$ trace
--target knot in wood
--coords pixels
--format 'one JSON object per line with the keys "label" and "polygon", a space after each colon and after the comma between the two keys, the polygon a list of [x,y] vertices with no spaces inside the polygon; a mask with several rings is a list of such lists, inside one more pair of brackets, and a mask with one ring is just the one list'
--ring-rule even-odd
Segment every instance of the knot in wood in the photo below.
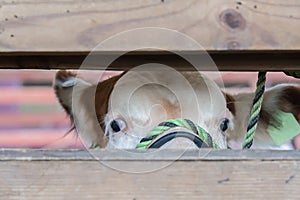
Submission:
{"label": "knot in wood", "polygon": [[246,26],[246,21],[242,15],[238,12],[236,10],[230,9],[225,9],[220,15],[220,19],[223,24],[227,27],[232,30],[244,30]]}

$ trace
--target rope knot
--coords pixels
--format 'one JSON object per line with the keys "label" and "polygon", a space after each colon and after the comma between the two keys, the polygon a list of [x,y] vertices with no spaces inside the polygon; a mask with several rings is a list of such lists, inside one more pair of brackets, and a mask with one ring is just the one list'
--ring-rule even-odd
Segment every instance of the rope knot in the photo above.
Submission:
{"label": "rope knot", "polygon": [[[158,148],[162,146],[175,138],[181,137],[182,138],[186,138],[194,142],[195,145],[200,148],[210,148],[221,149],[213,140],[209,133],[208,133],[202,128],[191,121],[192,120],[177,118],[179,119],[171,119],[161,123],[151,131],[147,135],[146,137],[142,138],[140,142],[136,147],[136,149]],[[185,131],[176,131],[170,132],[168,131],[174,128],[178,128],[179,127],[184,128],[190,131],[189,132]]]}

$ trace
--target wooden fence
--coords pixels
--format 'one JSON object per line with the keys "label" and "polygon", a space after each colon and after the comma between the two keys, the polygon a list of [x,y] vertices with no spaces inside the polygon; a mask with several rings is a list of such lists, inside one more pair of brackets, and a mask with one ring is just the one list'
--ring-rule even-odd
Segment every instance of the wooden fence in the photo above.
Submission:
{"label": "wooden fence", "polygon": [[[97,1],[89,0],[2,0],[0,4],[0,69],[58,69],[69,68],[78,69],[88,54],[97,44],[118,33],[132,29],[147,27],[159,27],[179,31],[194,39],[208,52],[220,70],[247,71],[267,70],[274,71],[290,70],[300,72],[300,2],[295,0],[280,1],[276,0],[238,0],[185,0],[117,0],[111,1],[101,0]],[[108,150],[92,151],[100,158],[91,157],[90,152],[84,151],[8,150],[2,149],[0,155],[0,199],[123,199],[240,199],[268,198],[277,199],[298,199],[300,194],[299,189],[299,151],[293,151],[206,151],[188,151],[179,157],[175,157],[177,151],[161,151],[153,157],[134,150],[130,156],[123,152]],[[157,42],[162,44],[163,50],[143,50],[127,53],[127,51],[138,45],[145,37],[135,38],[135,43],[118,43],[111,49],[103,49],[96,52],[96,56],[106,58],[121,52],[125,54],[110,64],[108,69],[125,70],[144,63],[157,62],[170,65],[182,70],[193,69],[188,63],[173,53],[178,52],[194,57],[201,57],[205,52],[186,47],[173,48],[163,43],[167,38],[162,37]],[[161,170],[140,174],[127,173],[121,169],[139,170],[158,167],[169,165]],[[212,70],[211,66],[203,66],[202,70]],[[87,69],[96,69],[90,65]],[[181,43],[175,39],[174,43]]]}

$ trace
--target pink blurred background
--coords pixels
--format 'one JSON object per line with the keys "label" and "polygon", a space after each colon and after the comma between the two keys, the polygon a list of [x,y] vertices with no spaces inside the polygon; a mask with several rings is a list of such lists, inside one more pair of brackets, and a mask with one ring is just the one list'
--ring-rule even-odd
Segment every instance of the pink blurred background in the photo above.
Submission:
{"label": "pink blurred background", "polygon": [[[0,77],[0,148],[44,148],[48,149],[75,148],[84,148],[80,140],[76,135],[76,133],[72,132],[66,135],[64,134],[70,129],[70,123],[66,115],[56,100],[52,87],[52,81],[56,71],[41,71],[19,70],[0,70]],[[257,72],[224,72],[220,74],[222,78],[214,80],[220,84],[223,80],[226,92],[232,93],[243,92],[250,92],[255,90]],[[299,80],[289,77],[282,73],[278,72],[269,72],[267,78],[267,87],[282,83],[300,83]],[[105,72],[103,78],[105,79],[121,72]],[[93,79],[95,72],[91,71],[85,73],[87,78]],[[215,77],[213,73],[207,73],[208,76]]]}

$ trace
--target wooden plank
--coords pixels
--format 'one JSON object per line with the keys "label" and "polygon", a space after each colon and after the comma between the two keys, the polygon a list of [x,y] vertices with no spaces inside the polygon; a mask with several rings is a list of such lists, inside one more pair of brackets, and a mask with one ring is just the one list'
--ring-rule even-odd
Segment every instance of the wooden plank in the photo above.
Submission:
{"label": "wooden plank", "polygon": [[[1,163],[1,169],[0,174],[2,178],[0,188],[0,197],[3,199],[77,199],[264,199],[298,199],[299,195],[299,162],[286,161],[281,163],[272,161],[266,161],[261,163],[255,162],[184,162],[175,162],[170,166],[161,170],[152,173],[136,174],[116,171],[96,162],[78,162],[74,161],[64,162],[51,162],[44,161],[40,162],[11,162]],[[118,162],[126,167],[144,167],[152,163],[128,162]]]}
{"label": "wooden plank", "polygon": [[[133,29],[147,27],[161,27],[164,31],[171,29],[185,34],[208,51],[219,69],[224,71],[235,70],[246,71],[269,70],[277,71],[286,70],[299,71],[300,61],[300,17],[299,13],[300,3],[295,0],[287,0],[281,3],[277,0],[267,1],[244,1],[227,0],[221,1],[191,0],[183,1],[175,0],[169,1],[147,0],[143,1],[135,0],[96,1],[74,0],[57,0],[51,1],[31,0],[0,1],[0,68],[21,69],[60,69],[71,68],[78,69],[89,51],[101,42],[119,33]],[[172,53],[166,53],[162,50],[190,54],[193,58],[201,56],[195,46],[188,43],[181,37],[169,37],[163,34],[143,32],[133,37],[117,39],[110,44],[102,48],[100,60],[114,56],[117,52],[125,53],[130,50],[147,46],[155,46],[163,51],[141,51],[133,54],[127,54],[111,63],[108,68],[114,70],[127,70],[138,65],[151,62],[157,62],[169,65],[181,70],[193,70],[192,65]],[[216,70],[213,66],[202,64],[201,70]],[[86,69],[103,69],[107,67],[97,63],[101,66],[87,66]]]}
{"label": "wooden plank", "polygon": [[292,160],[296,161],[300,160],[300,151],[292,151],[284,150],[286,151],[270,150],[215,150],[211,149],[189,150],[176,150],[160,149],[159,151],[155,150],[121,150],[117,149],[105,150],[104,149],[98,150],[51,150],[51,151],[43,149],[0,149],[0,161],[15,161],[19,160],[40,161],[44,161],[59,160],[63,161],[70,160],[83,160],[92,161],[96,160],[103,161],[170,161],[174,160],[187,161],[228,161],[247,160],[251,161],[258,160],[264,160],[275,161],[273,160],[284,161]]}
{"label": "wooden plank", "polygon": [[[0,52],[33,51],[89,51],[102,41],[121,32],[136,28],[151,27],[158,27],[175,30],[185,34],[199,43],[207,50],[250,49],[254,50],[283,49],[296,50],[300,49],[300,37],[299,33],[300,23],[300,2],[296,0],[285,0],[284,2],[277,0],[250,1],[246,0],[220,0],[188,0],[184,1],[176,0],[118,0],[110,1],[102,0],[98,1],[88,0],[55,0],[51,1],[37,0],[2,0],[0,4]],[[134,38],[135,43],[122,42],[115,47],[125,51],[132,46],[138,46],[139,42],[144,40],[144,34]],[[162,41],[167,39],[158,34],[157,39]],[[169,49],[169,45],[165,45],[163,49]],[[174,44],[181,40],[173,40]]]}
{"label": "wooden plank", "polygon": [[[139,51],[137,52],[129,53],[125,54],[118,58],[114,59],[116,52],[94,52],[89,58],[89,60],[96,60],[97,62],[89,62],[82,66],[81,65],[88,54],[88,52],[34,52],[4,53],[0,53],[0,68],[17,69],[84,69],[101,70],[105,69],[112,70],[127,70],[140,65],[148,63],[159,63],[174,67],[175,68],[181,70],[195,70],[195,68],[186,60],[172,52],[160,51]],[[220,71],[231,71],[235,70],[242,71],[256,71],[260,70],[277,71],[287,70],[292,71],[300,71],[300,51],[281,51],[277,50],[259,51],[252,50],[238,51],[223,51],[209,51],[209,54]],[[200,51],[183,51],[178,53],[185,56],[194,61],[200,70],[216,70],[216,67],[207,62],[207,54]],[[110,59],[114,61],[107,65],[102,61],[106,61]],[[150,70],[158,70],[157,66],[152,68],[147,68]]]}
{"label": "wooden plank", "polygon": [[[74,155],[72,160],[65,160],[62,152],[60,152],[63,156],[57,160],[47,160],[52,154],[48,152],[48,157],[43,158],[39,161],[35,160],[14,160],[0,162],[0,199],[7,199],[118,199],[264,199],[298,199],[300,194],[299,190],[300,178],[300,163],[299,159],[293,160],[245,160],[239,161],[222,159],[218,161],[204,160],[200,159],[191,161],[183,160],[178,160],[174,162],[170,162],[166,160],[147,161],[129,160],[120,160],[101,162],[91,159],[86,160],[74,159],[80,152],[75,151],[67,156]],[[147,170],[142,173],[134,173],[134,171],[139,172],[142,168]],[[1,156],[3,159],[3,150]]]}

